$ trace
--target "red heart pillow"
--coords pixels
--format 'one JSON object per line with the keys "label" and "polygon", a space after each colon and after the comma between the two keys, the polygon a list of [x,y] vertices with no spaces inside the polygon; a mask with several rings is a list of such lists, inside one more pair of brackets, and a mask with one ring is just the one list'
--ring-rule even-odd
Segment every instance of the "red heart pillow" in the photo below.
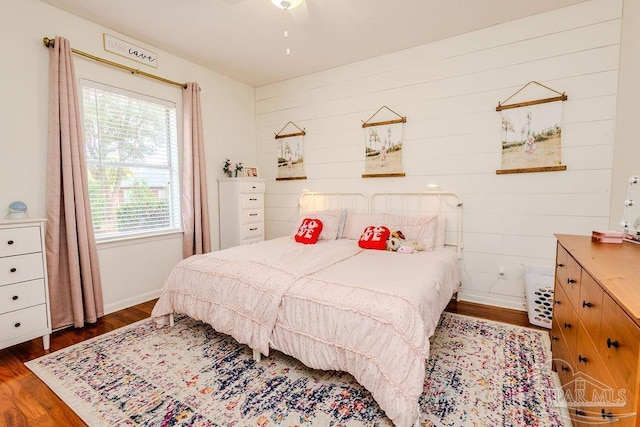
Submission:
{"label": "red heart pillow", "polygon": [[359,247],[366,249],[371,249],[386,250],[386,242],[390,234],[390,230],[384,226],[369,226],[365,228],[365,229],[358,242]]}
{"label": "red heart pillow", "polygon": [[318,219],[312,218],[304,218],[297,232],[294,237],[295,241],[306,244],[315,244],[317,241],[322,231],[323,226],[322,222]]}

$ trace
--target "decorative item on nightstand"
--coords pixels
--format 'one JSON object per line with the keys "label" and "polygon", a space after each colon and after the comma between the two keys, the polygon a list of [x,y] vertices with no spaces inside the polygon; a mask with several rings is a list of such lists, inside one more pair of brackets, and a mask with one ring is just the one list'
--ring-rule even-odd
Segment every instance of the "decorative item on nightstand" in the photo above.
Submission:
{"label": "decorative item on nightstand", "polygon": [[229,177],[237,177],[239,172],[243,171],[243,166],[242,162],[236,163],[227,158],[223,166],[223,170],[227,175]]}
{"label": "decorative item on nightstand", "polygon": [[13,201],[9,206],[9,214],[5,217],[8,219],[24,219],[28,218],[27,210],[27,206],[24,202],[20,201]]}

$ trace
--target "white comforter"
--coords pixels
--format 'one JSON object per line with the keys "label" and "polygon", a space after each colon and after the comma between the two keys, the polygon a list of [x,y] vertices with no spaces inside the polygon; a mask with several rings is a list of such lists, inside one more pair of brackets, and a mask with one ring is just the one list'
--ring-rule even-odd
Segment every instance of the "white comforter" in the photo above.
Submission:
{"label": "white comforter", "polygon": [[455,253],[445,249],[408,255],[383,251],[361,250],[353,240],[322,241],[315,245],[297,244],[289,236],[270,241],[189,258],[181,262],[170,275],[152,315],[161,324],[169,313],[183,313],[211,324],[214,328],[267,355],[270,341],[274,348],[297,358],[310,367],[347,371],[368,389],[389,418],[398,426],[410,426],[418,416],[418,400],[423,388],[425,360],[429,353],[429,337],[433,334],[440,316],[460,282]]}

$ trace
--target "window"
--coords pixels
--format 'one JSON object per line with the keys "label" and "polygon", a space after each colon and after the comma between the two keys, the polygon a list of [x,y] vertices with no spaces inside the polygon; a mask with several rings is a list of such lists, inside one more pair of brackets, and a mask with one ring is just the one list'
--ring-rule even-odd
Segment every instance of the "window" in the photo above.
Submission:
{"label": "window", "polygon": [[96,240],[103,240],[180,230],[179,183],[177,162],[176,107],[174,103],[86,80],[81,80],[84,128],[90,202]]}

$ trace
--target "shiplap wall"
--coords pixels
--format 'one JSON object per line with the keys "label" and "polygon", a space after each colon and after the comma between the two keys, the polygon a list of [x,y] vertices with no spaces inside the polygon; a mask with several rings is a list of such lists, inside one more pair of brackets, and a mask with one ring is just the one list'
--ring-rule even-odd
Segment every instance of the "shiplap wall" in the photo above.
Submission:
{"label": "shiplap wall", "polygon": [[[526,265],[553,265],[556,244],[552,233],[589,234],[591,230],[608,228],[622,8],[622,0],[594,0],[508,23],[256,89],[256,131],[259,174],[268,181],[265,201],[267,238],[291,233],[297,213],[297,196],[301,190],[362,192],[424,190],[433,182],[443,190],[458,192],[463,198],[464,281],[461,299],[523,309],[522,267]],[[534,80],[568,94],[569,100],[563,103],[562,134],[562,160],[568,171],[558,172],[496,175],[495,170],[501,168],[500,115],[494,108],[526,83]],[[360,123],[384,105],[407,117],[403,145],[405,178],[360,178],[364,170],[364,133]],[[275,181],[277,145],[274,135],[289,120],[306,129],[304,159],[307,181]],[[498,267],[506,267],[505,278],[499,278]]]}

